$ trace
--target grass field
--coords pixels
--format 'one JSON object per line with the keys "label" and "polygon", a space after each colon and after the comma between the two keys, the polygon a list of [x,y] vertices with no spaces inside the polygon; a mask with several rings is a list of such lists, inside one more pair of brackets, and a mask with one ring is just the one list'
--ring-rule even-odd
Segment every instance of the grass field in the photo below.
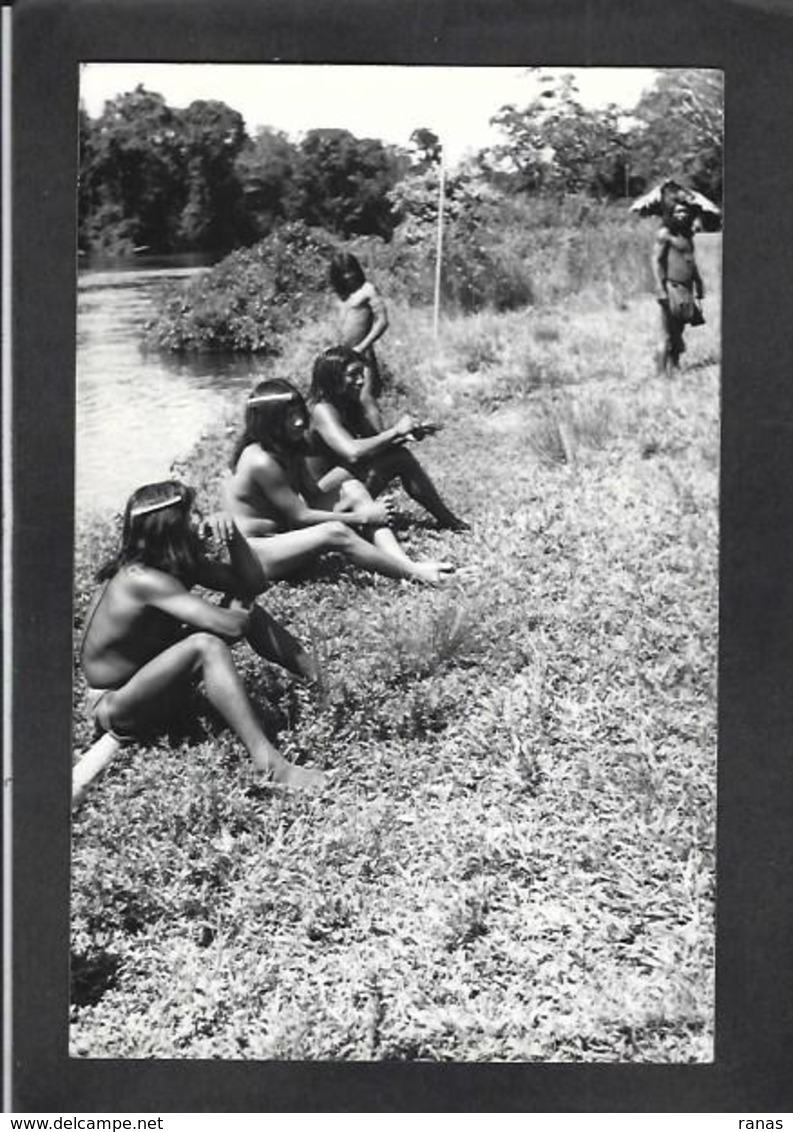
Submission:
{"label": "grass field", "polygon": [[[209,714],[150,748],[126,748],[74,818],[72,1055],[144,1058],[702,1062],[713,1056],[720,237],[700,237],[697,250],[708,290],[706,327],[690,332],[682,374],[670,381],[655,375],[650,354],[657,313],[650,295],[580,294],[561,304],[445,322],[435,344],[429,311],[395,307],[382,355],[392,375],[392,401],[446,420],[446,430],[415,449],[454,508],[473,522],[470,535],[439,533],[403,498],[403,536],[410,550],[467,566],[465,576],[436,591],[363,576],[332,561],[311,581],[273,586],[264,603],[317,652],[323,667],[323,688],[310,692],[240,650],[240,664],[268,730],[288,756],[333,768],[332,786],[319,800],[273,794],[255,783],[241,747]],[[201,444],[185,473],[210,503],[230,439],[224,426]],[[89,576],[112,536],[78,537],[76,629],[89,596]],[[328,326],[309,329],[274,371],[303,375]],[[75,687],[77,749],[89,742],[79,675]]]}

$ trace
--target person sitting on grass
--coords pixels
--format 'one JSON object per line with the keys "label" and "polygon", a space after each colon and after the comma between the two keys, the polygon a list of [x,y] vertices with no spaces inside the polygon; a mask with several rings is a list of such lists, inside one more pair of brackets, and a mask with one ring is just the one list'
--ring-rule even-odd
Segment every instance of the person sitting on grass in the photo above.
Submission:
{"label": "person sitting on grass", "polygon": [[386,304],[372,282],[367,281],[359,260],[354,254],[344,251],[333,256],[329,270],[330,282],[340,301],[340,319],[339,340],[360,355],[365,365],[364,380],[360,395],[362,410],[374,433],[382,431],[383,427],[378,401],[383,388],[374,346],[388,328],[389,320]]}
{"label": "person sitting on grass", "polygon": [[[197,677],[208,699],[243,742],[257,771],[273,784],[316,793],[326,784],[323,772],[295,766],[285,759],[266,738],[235,665],[230,646],[244,639],[259,655],[306,679],[315,679],[315,663],[297,641],[253,600],[266,584],[258,561],[232,519],[220,513],[205,522],[203,536],[192,511],[194,492],[177,480],[144,485],[131,496],[125,510],[120,550],[99,570],[96,580],[103,583],[89,607],[79,656],[88,686],[88,707],[98,728],[123,742],[154,732],[165,724]],[[225,594],[220,606],[190,592],[195,584]],[[228,562],[210,553],[212,545],[227,552]]]}
{"label": "person sitting on grass", "polygon": [[361,393],[365,379],[363,363],[355,352],[344,346],[327,349],[314,363],[309,398],[311,419],[309,468],[323,489],[328,490],[349,472],[364,484],[374,499],[390,484],[397,479],[407,494],[437,520],[441,528],[456,531],[470,530],[470,525],[451,511],[441,498],[429,476],[407,446],[410,441],[418,441],[438,431],[441,426],[430,422],[420,422],[406,412],[390,427],[374,433],[362,410]]}
{"label": "person sitting on grass", "polygon": [[281,378],[260,382],[247,401],[244,429],[236,444],[231,463],[232,474],[225,486],[226,506],[258,557],[268,582],[293,576],[329,551],[336,551],[361,568],[390,578],[411,579],[435,585],[454,570],[449,562],[412,560],[401,547],[389,527],[391,500],[375,501],[363,485],[347,474],[323,492],[311,475],[306,463],[309,416],[305,402],[296,387]]}

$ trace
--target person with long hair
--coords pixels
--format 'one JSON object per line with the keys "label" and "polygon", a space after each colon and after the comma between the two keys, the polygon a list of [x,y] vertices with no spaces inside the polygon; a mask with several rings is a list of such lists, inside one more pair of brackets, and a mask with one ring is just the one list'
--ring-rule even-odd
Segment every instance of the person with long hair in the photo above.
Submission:
{"label": "person with long hair", "polygon": [[470,530],[470,525],[451,510],[440,496],[430,477],[407,446],[412,441],[418,441],[438,430],[439,426],[430,422],[421,422],[406,412],[391,426],[374,432],[363,410],[361,399],[365,379],[364,366],[359,356],[348,347],[341,345],[324,351],[314,362],[309,399],[311,422],[309,468],[324,489],[338,481],[341,469],[350,473],[364,484],[373,498],[377,498],[395,479],[401,484],[407,494],[435,518],[441,528],[457,531]]}
{"label": "person with long hair", "polygon": [[236,443],[231,462],[232,474],[225,486],[225,504],[256,554],[268,581],[290,577],[328,552],[336,551],[361,568],[384,576],[436,584],[454,570],[449,562],[412,560],[401,547],[388,525],[391,507],[390,499],[375,501],[363,485],[346,472],[323,491],[311,475],[306,462],[309,416],[305,401],[296,387],[282,378],[260,381],[247,400],[244,429]]}
{"label": "person with long hair", "polygon": [[[273,784],[314,793],[324,787],[325,775],[317,770],[299,767],[287,761],[266,738],[235,665],[230,647],[243,639],[261,656],[308,680],[316,676],[314,662],[297,641],[253,599],[266,586],[260,565],[232,518],[220,513],[201,526],[193,512],[194,492],[176,480],[142,486],[130,497],[125,510],[120,548],[114,557],[100,568],[96,578],[102,585],[89,606],[79,654],[88,687],[88,707],[98,728],[123,741],[149,734],[165,724],[194,680],[200,679],[207,698],[243,742],[257,770]],[[195,584],[225,594],[220,606],[190,592]]]}
{"label": "person with long hair", "polygon": [[339,251],[332,258],[329,269],[330,283],[338,298],[340,307],[339,330],[339,341],[357,353],[364,361],[364,380],[360,395],[362,411],[374,431],[379,432],[383,426],[378,400],[382,392],[382,381],[374,346],[388,329],[389,319],[387,307],[380,293],[372,282],[367,280],[359,259],[350,251]]}

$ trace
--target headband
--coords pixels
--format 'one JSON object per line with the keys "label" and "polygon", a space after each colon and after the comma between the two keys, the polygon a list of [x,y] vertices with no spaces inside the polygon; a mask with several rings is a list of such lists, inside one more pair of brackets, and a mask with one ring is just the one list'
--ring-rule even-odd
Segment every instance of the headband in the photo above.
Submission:
{"label": "headband", "polygon": [[130,512],[130,517],[136,517],[162,509],[164,509],[173,505],[184,501],[182,494],[176,494],[162,500],[146,504],[140,504],[133,507]]}
{"label": "headband", "polygon": [[272,392],[270,393],[254,394],[249,397],[247,402],[248,406],[270,402],[287,401],[297,399],[298,394],[295,392]]}

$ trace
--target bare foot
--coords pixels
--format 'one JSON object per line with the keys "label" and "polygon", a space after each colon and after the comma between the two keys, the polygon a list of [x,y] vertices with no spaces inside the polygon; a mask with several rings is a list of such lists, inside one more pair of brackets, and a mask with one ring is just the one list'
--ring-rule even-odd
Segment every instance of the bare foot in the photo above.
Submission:
{"label": "bare foot", "polygon": [[284,759],[282,759],[266,773],[266,780],[261,784],[275,787],[299,791],[318,795],[326,786],[328,782],[326,775],[320,771],[296,766]]}
{"label": "bare foot", "polygon": [[456,570],[453,564],[446,562],[430,561],[415,563],[413,578],[416,580],[431,585],[437,585],[448,578]]}
{"label": "bare foot", "polygon": [[452,516],[452,518],[444,522],[439,523],[440,530],[448,530],[456,533],[469,531],[472,529],[470,523],[460,517]]}

